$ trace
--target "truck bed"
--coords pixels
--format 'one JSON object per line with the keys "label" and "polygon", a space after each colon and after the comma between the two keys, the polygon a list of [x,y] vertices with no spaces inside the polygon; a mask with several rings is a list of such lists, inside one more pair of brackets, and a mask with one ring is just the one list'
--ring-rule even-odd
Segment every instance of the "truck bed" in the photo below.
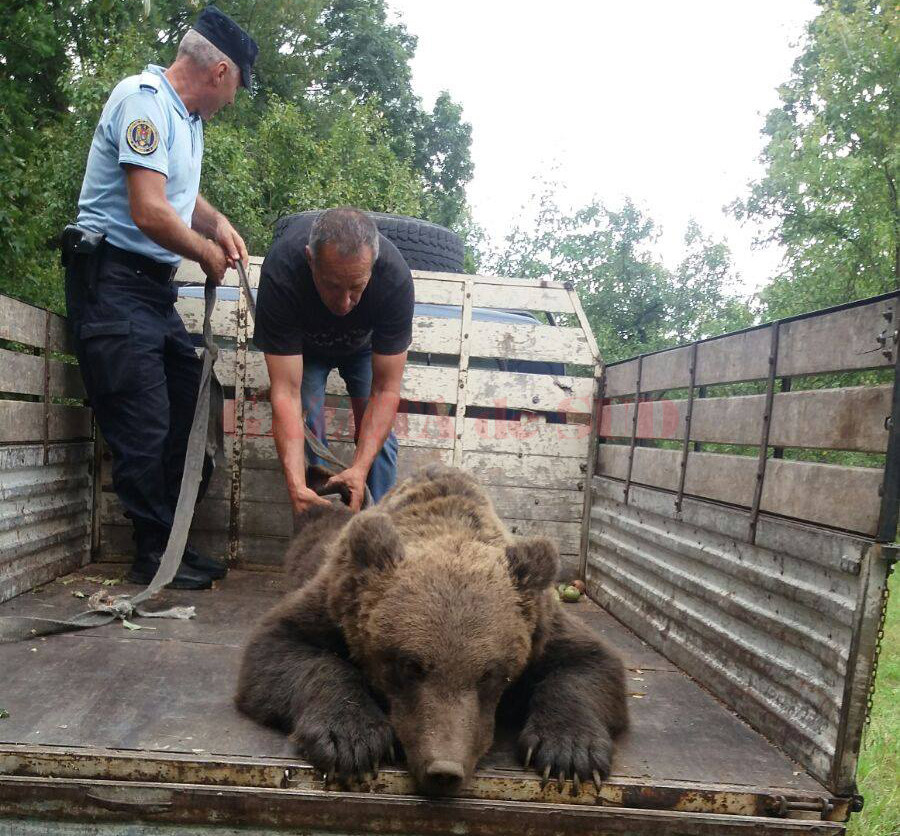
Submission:
{"label": "truck bed", "polygon": [[[107,777],[171,780],[172,764],[180,764],[180,780],[193,784],[266,782],[262,777],[223,777],[222,764],[259,764],[283,774],[291,785],[322,789],[321,778],[299,760],[286,737],[257,725],[236,712],[231,700],[243,642],[253,624],[280,594],[278,574],[234,570],[210,592],[165,592],[166,602],[197,604],[197,617],[190,621],[139,619],[143,630],[131,631],[119,624],[0,647],[0,706],[10,715],[0,722],[0,746],[7,754],[15,743],[20,765],[0,769],[8,774],[61,776],[60,756],[70,765],[80,760],[84,764],[71,775],[102,777],[87,765],[102,752]],[[599,632],[622,654],[628,669],[632,730],[620,740],[604,803],[662,808],[698,810],[717,805],[728,808],[710,811],[760,814],[776,792],[795,798],[829,798],[827,790],[693,681],[595,604],[584,599],[569,609]],[[511,740],[500,740],[482,764],[469,795],[559,803],[597,803],[592,789],[582,789],[582,798],[573,797],[570,785],[560,793],[554,783],[542,790],[537,774],[520,769]],[[92,593],[102,578],[122,578],[123,564],[94,564],[0,605],[0,615],[70,616],[81,609],[74,592]],[[385,769],[364,791],[409,794],[412,785],[402,769]],[[111,591],[126,592],[135,588],[121,582]],[[758,804],[753,812],[739,804]]]}

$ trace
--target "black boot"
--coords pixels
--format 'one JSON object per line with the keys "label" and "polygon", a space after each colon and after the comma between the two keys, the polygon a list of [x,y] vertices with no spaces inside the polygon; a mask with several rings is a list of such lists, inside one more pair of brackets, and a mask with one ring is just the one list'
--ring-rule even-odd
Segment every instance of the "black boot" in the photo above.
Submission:
{"label": "black boot", "polygon": [[[201,590],[210,588],[212,584],[212,577],[188,565],[182,560],[174,577],[166,587],[172,589]],[[151,552],[139,553],[128,573],[127,578],[130,582],[143,585],[149,584],[159,568],[163,552]]]}
{"label": "black boot", "polygon": [[225,577],[229,568],[226,563],[203,554],[188,544],[185,549],[183,557],[183,563],[195,570],[207,575],[214,580],[219,580]]}

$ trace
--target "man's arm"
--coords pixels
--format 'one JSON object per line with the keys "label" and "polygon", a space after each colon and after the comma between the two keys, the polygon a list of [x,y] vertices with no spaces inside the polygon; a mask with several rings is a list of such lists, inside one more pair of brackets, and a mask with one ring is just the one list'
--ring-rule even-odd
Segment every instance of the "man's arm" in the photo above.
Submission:
{"label": "man's arm", "polygon": [[208,277],[218,284],[222,280],[227,264],[226,255],[221,246],[187,227],[167,199],[165,193],[166,177],[158,171],[126,164],[125,169],[131,216],[136,226],[153,241],[168,250],[198,262]]}
{"label": "man's arm", "polygon": [[302,420],[300,391],[303,371],[302,355],[281,356],[266,353],[265,358],[270,380],[270,396],[275,444],[284,472],[290,498],[296,512],[302,512],[312,505],[329,503],[307,487],[305,478],[304,427]]}
{"label": "man's arm", "polygon": [[207,237],[216,241],[225,252],[229,260],[229,265],[234,267],[237,261],[241,260],[246,268],[249,263],[248,253],[244,241],[226,217],[212,206],[203,196],[198,194],[192,218],[191,228]]}
{"label": "man's arm", "polygon": [[329,480],[329,484],[341,482],[347,485],[351,492],[351,508],[359,511],[364,497],[365,484],[370,468],[389,435],[399,406],[402,377],[407,357],[407,352],[395,355],[372,354],[373,379],[370,397],[360,427],[353,464],[346,470]]}

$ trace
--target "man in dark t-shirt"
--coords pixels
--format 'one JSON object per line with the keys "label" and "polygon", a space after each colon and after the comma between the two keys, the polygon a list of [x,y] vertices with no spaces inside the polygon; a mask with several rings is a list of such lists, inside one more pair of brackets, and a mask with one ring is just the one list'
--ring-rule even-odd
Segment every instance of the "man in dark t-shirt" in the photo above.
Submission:
{"label": "man in dark t-shirt", "polygon": [[294,507],[297,512],[324,501],[306,485],[303,429],[301,423],[301,400],[307,424],[324,443],[324,398],[328,372],[337,367],[351,397],[356,433],[356,451],[352,464],[328,484],[344,483],[350,491],[352,508],[360,508],[366,482],[376,502],[396,481],[396,439],[391,429],[399,403],[401,381],[412,333],[414,287],[410,270],[396,247],[379,233],[373,221],[363,212],[348,207],[288,219],[281,227],[263,263],[257,301],[254,343],[264,353],[270,379],[274,438]]}

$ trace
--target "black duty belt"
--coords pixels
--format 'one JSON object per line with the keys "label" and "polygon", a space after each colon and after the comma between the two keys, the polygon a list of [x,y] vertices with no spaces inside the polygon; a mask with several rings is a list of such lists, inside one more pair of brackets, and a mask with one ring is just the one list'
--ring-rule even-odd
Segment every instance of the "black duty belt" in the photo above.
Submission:
{"label": "black duty belt", "polygon": [[170,263],[160,262],[146,256],[123,249],[111,244],[107,241],[103,243],[100,252],[102,261],[121,265],[127,268],[145,273],[155,281],[164,284],[169,282],[174,275],[176,267]]}

